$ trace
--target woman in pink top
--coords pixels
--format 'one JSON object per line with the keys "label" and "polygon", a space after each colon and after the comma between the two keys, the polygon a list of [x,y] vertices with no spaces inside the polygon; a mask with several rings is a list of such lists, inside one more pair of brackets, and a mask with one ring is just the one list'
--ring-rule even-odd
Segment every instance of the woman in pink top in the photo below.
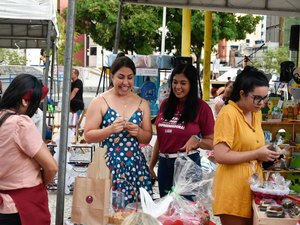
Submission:
{"label": "woman in pink top", "polygon": [[36,111],[42,98],[46,96],[48,88],[41,85],[37,78],[28,74],[21,74],[14,79],[6,90],[0,103],[0,163],[1,167],[0,174],[0,224],[19,225],[50,225],[50,215],[48,205],[48,198],[46,186],[54,177],[57,171],[57,165],[43,141],[41,136],[31,118]]}
{"label": "woman in pink top", "polygon": [[231,94],[233,87],[234,81],[228,81],[225,85],[224,90],[221,94],[216,97],[215,97],[214,101],[214,105],[213,109],[215,118],[216,118],[221,109],[225,104],[225,103],[229,98]]}

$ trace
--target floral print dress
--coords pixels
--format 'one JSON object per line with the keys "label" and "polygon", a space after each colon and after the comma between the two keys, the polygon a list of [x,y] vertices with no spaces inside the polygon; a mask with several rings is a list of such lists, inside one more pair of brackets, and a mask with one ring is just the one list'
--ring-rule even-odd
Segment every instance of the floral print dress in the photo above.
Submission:
{"label": "floral print dress", "polygon": [[[136,202],[136,198],[139,194],[139,188],[142,187],[146,189],[151,196],[152,190],[151,180],[150,176],[149,169],[146,163],[145,157],[141,151],[137,138],[132,136],[125,130],[124,130],[117,134],[113,134],[103,141],[101,145],[109,147],[106,155],[107,165],[111,172],[112,176],[112,189],[124,193],[125,199],[125,205],[132,202]],[[117,112],[109,106],[107,102],[108,107],[108,111],[104,114],[102,124],[100,128],[104,128],[110,126],[119,116]],[[141,124],[143,115],[142,111],[138,108],[132,115],[128,121],[139,125]]]}

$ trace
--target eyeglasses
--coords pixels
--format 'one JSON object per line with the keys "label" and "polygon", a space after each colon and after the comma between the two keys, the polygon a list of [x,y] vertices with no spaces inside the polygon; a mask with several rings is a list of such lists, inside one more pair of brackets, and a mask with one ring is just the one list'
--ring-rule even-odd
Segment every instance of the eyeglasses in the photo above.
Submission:
{"label": "eyeglasses", "polygon": [[259,105],[262,101],[264,104],[268,102],[269,98],[269,97],[268,95],[264,97],[257,95],[248,94],[249,96],[253,98],[253,102],[255,105]]}

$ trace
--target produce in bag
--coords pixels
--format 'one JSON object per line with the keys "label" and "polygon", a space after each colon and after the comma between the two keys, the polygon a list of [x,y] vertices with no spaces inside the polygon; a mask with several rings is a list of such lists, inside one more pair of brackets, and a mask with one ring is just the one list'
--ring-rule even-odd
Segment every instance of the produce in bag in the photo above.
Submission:
{"label": "produce in bag", "polygon": [[[141,197],[141,203],[143,211],[152,215],[165,225],[171,224],[194,225],[205,225],[209,224],[209,215],[203,204],[210,203],[206,200],[211,198],[211,190],[214,171],[206,168],[204,170],[193,161],[185,154],[176,159],[175,164],[173,186],[172,190],[164,197],[153,202],[149,194],[144,190],[140,189]],[[188,200],[184,196],[194,196],[194,202]]]}

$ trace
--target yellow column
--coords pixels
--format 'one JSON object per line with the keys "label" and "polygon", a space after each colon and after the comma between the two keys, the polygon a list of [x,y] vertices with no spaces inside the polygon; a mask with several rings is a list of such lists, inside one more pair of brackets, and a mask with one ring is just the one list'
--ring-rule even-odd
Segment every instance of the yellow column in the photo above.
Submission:
{"label": "yellow column", "polygon": [[211,50],[212,40],[211,42],[212,36],[212,12],[210,11],[206,11],[205,14],[205,22],[204,41],[204,56],[203,75],[203,99],[206,101],[210,100],[210,63],[211,59],[210,58],[211,54]]}
{"label": "yellow column", "polygon": [[182,17],[182,38],[181,51],[181,55],[184,56],[190,57],[191,36],[191,9],[185,8],[183,8]]}

